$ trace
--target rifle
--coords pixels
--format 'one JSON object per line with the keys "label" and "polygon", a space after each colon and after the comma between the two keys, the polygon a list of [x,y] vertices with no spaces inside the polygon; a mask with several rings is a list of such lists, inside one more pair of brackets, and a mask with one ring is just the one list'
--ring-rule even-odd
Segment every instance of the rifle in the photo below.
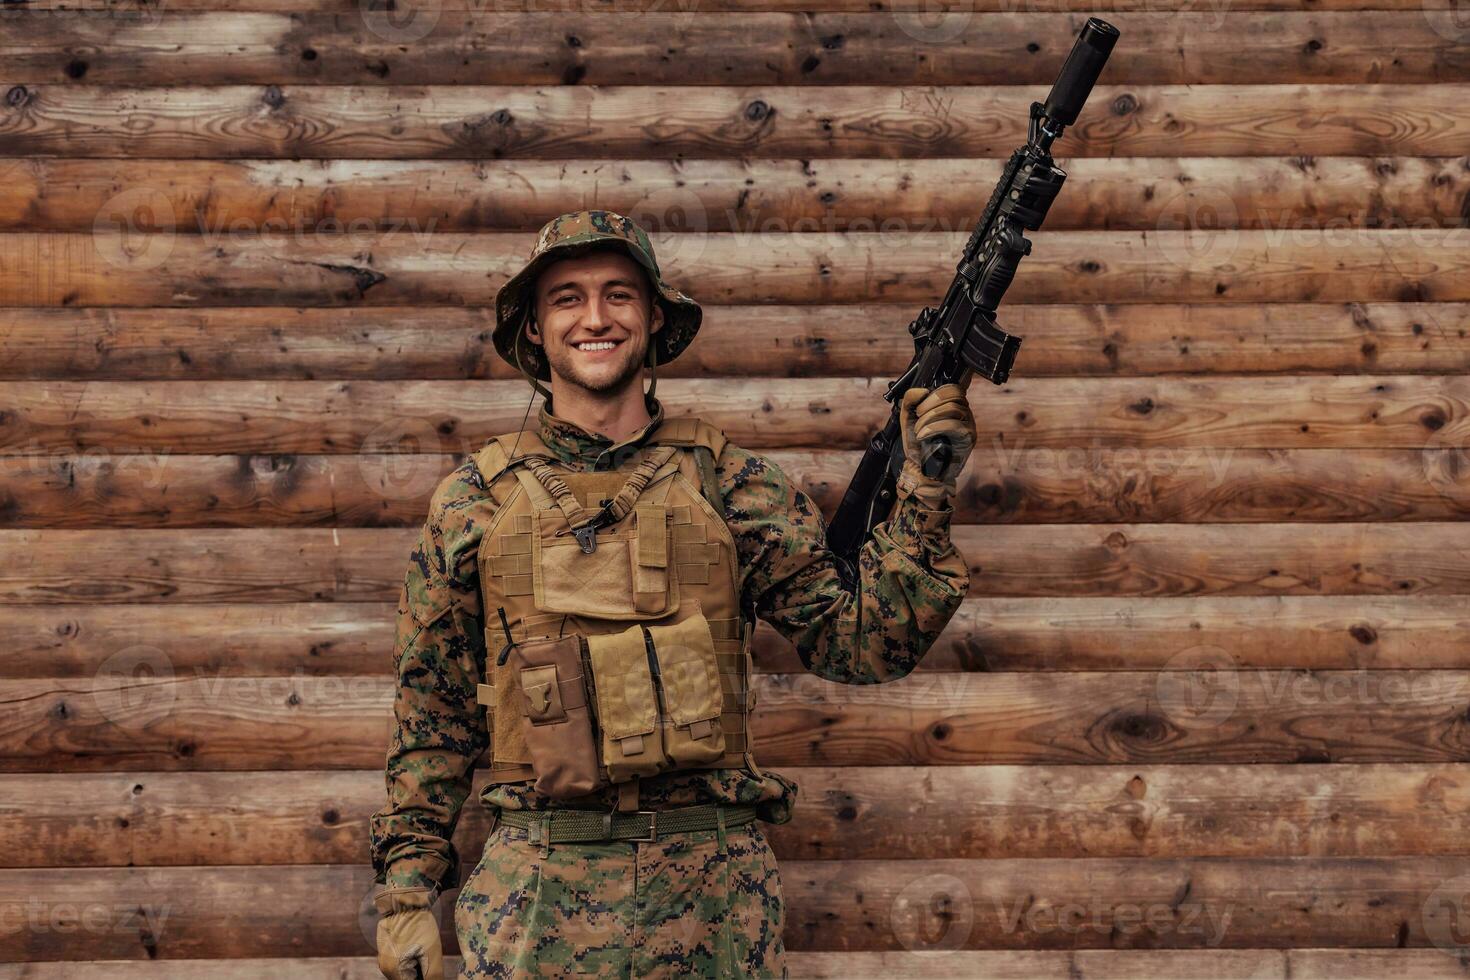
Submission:
{"label": "rifle", "polygon": [[[890,514],[904,458],[899,412],[903,394],[912,387],[933,388],[952,382],[966,389],[973,373],[1001,386],[1007,379],[1022,338],[1002,331],[995,322],[995,312],[1023,257],[1030,253],[1032,243],[1021,232],[1038,230],[1067,175],[1055,165],[1048,149],[1065,127],[1074,123],[1120,35],[1115,27],[1097,18],[1088,18],[1044,103],[1032,102],[1027,142],[1012,153],[983,213],[964,248],[954,278],[938,308],[925,307],[909,326],[916,352],[906,371],[888,386],[883,398],[893,404],[887,424],[872,438],[828,530],[828,544],[847,590],[857,588],[856,558],[874,526]],[[922,471],[935,477],[951,462],[952,447],[938,438],[926,450]]]}

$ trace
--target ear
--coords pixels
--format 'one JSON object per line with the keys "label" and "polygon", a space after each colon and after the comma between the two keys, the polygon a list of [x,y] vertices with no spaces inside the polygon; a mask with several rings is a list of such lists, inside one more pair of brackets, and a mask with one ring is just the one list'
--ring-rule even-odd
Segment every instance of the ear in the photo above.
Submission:
{"label": "ear", "polygon": [[539,346],[544,346],[544,342],[539,332],[539,329],[536,323],[534,311],[528,314],[525,326],[525,333],[528,339],[533,343]]}
{"label": "ear", "polygon": [[665,321],[664,309],[661,303],[654,299],[649,331],[650,336],[657,333],[664,325]]}

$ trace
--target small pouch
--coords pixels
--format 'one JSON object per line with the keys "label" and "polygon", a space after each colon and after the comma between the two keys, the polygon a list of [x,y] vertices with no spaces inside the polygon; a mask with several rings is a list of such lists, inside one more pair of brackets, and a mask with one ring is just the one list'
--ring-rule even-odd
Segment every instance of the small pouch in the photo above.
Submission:
{"label": "small pouch", "polygon": [[584,678],[579,635],[517,642],[511,649],[510,657],[523,719],[522,729],[536,779],[534,789],[550,798],[562,800],[584,795],[608,785],[599,763]]}
{"label": "small pouch", "polygon": [[603,759],[610,781],[617,783],[635,776],[651,775],[670,767],[658,732],[658,705],[643,626],[636,625],[617,633],[587,637],[589,660],[593,674],[601,736]]}
{"label": "small pouch", "polygon": [[[599,529],[595,535],[595,547],[591,553],[585,552],[558,509],[538,510],[531,539],[533,601],[538,611],[609,620],[633,620],[666,612],[678,606],[677,576],[669,574],[667,522],[644,519],[639,531]],[[657,549],[663,549],[662,564],[643,564],[644,557],[657,562]],[[652,544],[644,545],[642,528],[647,528]]]}
{"label": "small pouch", "polygon": [[636,535],[635,546],[630,548],[634,606],[640,615],[657,615],[669,608],[670,588],[670,545],[669,524],[672,516],[667,506],[660,503],[640,503],[635,508]]}
{"label": "small pouch", "polygon": [[678,623],[664,626],[649,626],[648,630],[656,659],[667,719],[663,732],[664,750],[675,766],[714,762],[725,753],[726,742],[720,720],[724,699],[712,633],[707,620],[700,612]]}

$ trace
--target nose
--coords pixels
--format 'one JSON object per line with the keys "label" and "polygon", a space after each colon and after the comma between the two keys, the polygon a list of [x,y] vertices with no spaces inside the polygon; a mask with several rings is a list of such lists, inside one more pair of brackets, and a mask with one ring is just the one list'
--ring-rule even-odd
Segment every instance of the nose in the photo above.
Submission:
{"label": "nose", "polygon": [[594,295],[589,301],[585,313],[583,327],[589,329],[600,329],[608,325],[611,321],[606,302],[602,297]]}

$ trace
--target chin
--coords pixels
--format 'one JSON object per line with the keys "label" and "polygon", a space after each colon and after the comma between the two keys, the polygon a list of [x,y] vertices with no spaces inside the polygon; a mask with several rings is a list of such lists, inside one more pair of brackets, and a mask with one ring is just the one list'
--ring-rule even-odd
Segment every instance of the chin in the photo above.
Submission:
{"label": "chin", "polygon": [[581,370],[579,365],[571,364],[552,364],[553,370],[569,383],[588,391],[600,393],[615,393],[638,381],[641,371],[641,355],[636,360],[622,364],[616,372],[600,373],[592,375]]}

